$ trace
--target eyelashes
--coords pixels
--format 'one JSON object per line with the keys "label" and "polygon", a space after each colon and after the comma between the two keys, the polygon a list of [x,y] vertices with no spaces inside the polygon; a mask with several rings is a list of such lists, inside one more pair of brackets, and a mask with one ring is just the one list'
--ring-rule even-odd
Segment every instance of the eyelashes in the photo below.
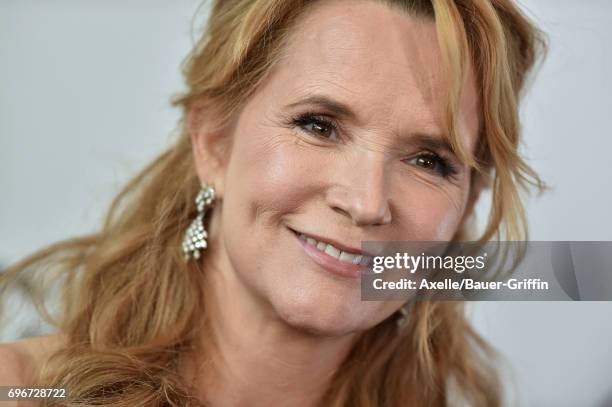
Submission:
{"label": "eyelashes", "polygon": [[[327,142],[335,142],[339,141],[339,126],[335,120],[325,115],[319,114],[312,112],[306,112],[293,117],[290,120],[291,127],[296,127],[312,136]],[[425,150],[403,161],[416,166],[445,179],[449,179],[458,174],[459,170],[456,165],[449,160],[434,152],[429,150]]]}
{"label": "eyelashes", "polygon": [[[337,136],[338,126],[333,120],[317,114],[309,112],[297,116],[292,119],[292,124],[317,137],[326,139],[327,140],[337,141]],[[324,135],[331,133],[335,135],[334,139]]]}
{"label": "eyelashes", "polygon": [[440,156],[435,153],[429,151],[421,153],[408,161],[414,161],[416,165],[435,172],[444,178],[450,178],[458,173],[458,171],[452,163],[448,160]]}

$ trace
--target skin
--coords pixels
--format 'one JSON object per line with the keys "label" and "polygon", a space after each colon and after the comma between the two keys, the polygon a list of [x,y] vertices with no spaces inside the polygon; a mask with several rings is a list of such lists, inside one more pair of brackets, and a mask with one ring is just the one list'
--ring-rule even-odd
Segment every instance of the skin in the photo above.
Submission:
{"label": "skin", "polygon": [[[12,343],[0,344],[0,381],[0,386],[25,387],[31,386],[43,362],[48,359],[49,355],[66,345],[67,339],[65,335],[61,334],[55,334],[36,337],[25,338]],[[5,401],[0,403],[4,407],[18,406],[22,407],[35,406],[34,402],[22,401]]]}
{"label": "skin", "polygon": [[[314,405],[359,334],[385,320],[403,304],[396,302],[361,302],[359,281],[331,274],[310,260],[289,228],[325,237],[359,248],[362,240],[451,240],[466,218],[477,193],[470,190],[470,170],[451,154],[435,151],[451,161],[459,171],[447,179],[418,160],[427,149],[412,136],[425,133],[443,140],[445,83],[434,21],[418,18],[376,2],[325,1],[317,5],[298,21],[283,57],[229,125],[221,129],[211,126],[214,108],[193,108],[189,115],[197,172],[202,182],[214,182],[219,200],[209,220],[209,247],[202,266],[210,278],[211,320],[217,344],[212,370],[198,371],[197,356],[184,362],[184,374],[212,405],[237,406]],[[470,69],[459,105],[459,136],[468,151],[474,151],[480,122],[478,100],[474,79]],[[294,116],[309,112],[335,119],[340,129],[311,133],[317,126],[302,128],[291,123]],[[350,107],[355,117],[344,117],[315,104],[286,107],[314,95],[324,95]],[[229,141],[228,147],[222,155],[219,145]]]}

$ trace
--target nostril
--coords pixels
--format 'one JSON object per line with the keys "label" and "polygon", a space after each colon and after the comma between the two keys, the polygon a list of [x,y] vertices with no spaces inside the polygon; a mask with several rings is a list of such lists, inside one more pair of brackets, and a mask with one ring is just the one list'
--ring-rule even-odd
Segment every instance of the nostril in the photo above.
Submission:
{"label": "nostril", "polygon": [[338,192],[334,191],[330,191],[326,198],[329,207],[336,212],[350,219],[353,225],[358,226],[363,226],[384,225],[390,223],[391,215],[388,198],[380,196],[372,189],[368,189],[357,191],[350,191],[346,189]]}
{"label": "nostril", "polygon": [[341,208],[337,207],[333,207],[332,209],[336,212],[350,219],[352,219],[352,217],[349,212]]}

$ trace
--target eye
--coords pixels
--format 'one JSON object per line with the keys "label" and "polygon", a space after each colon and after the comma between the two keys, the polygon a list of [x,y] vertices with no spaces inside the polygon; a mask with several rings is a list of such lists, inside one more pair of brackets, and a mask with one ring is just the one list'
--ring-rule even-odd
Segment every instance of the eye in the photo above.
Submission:
{"label": "eye", "polygon": [[293,124],[299,127],[305,131],[317,137],[332,141],[336,141],[338,138],[337,131],[337,127],[332,120],[329,119],[322,116],[311,113],[307,113],[293,119]]}
{"label": "eye", "polygon": [[441,157],[437,154],[430,152],[424,152],[408,160],[407,162],[413,165],[423,168],[440,176],[444,178],[448,178],[457,173],[457,170],[448,160]]}

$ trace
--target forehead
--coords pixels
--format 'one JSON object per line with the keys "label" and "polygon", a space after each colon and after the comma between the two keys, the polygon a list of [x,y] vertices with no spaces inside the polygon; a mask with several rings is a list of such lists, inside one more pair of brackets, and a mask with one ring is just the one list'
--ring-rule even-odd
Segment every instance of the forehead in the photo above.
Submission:
{"label": "forehead", "polygon": [[[420,131],[443,133],[442,129],[446,84],[434,20],[410,15],[403,11],[375,1],[326,0],[317,2],[308,12],[303,15],[292,32],[275,74],[280,77],[278,98],[294,99],[314,93],[324,93],[350,105],[356,112],[358,117],[371,124],[394,123],[419,127]],[[477,114],[477,99],[471,73],[466,80],[460,107],[463,116],[468,118]],[[464,124],[478,127],[477,122]]]}

